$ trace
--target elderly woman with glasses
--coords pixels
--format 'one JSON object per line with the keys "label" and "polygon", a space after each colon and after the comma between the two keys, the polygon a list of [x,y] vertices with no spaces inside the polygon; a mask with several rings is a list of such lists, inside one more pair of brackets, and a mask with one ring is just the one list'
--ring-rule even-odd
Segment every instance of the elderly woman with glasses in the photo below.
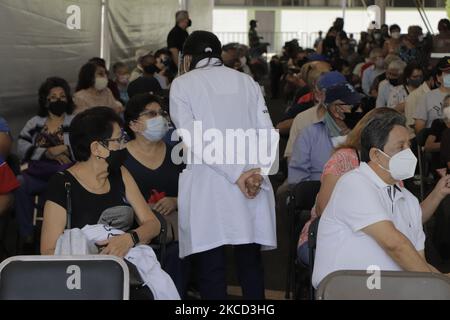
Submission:
{"label": "elderly woman with glasses", "polygon": [[[122,121],[118,115],[109,107],[97,107],[86,111],[76,116],[71,125],[69,135],[73,153],[77,162],[73,167],[53,177],[50,182],[44,212],[44,218],[41,241],[41,253],[47,255],[54,254],[58,238],[62,235],[67,224],[67,217],[68,197],[71,200],[70,228],[83,228],[88,225],[97,225],[102,218],[102,214],[112,208],[131,207],[134,212],[134,218],[139,225],[136,229],[122,235],[113,237],[99,245],[103,247],[101,253],[120,257],[124,257],[130,249],[139,244],[147,244],[160,233],[160,223],[144,200],[135,181],[127,169],[123,168],[125,136],[121,129]],[[70,183],[70,193],[66,193],[66,187]]]}
{"label": "elderly woman with glasses", "polygon": [[125,127],[130,139],[126,147],[126,158],[124,164],[134,178],[143,196],[147,201],[155,210],[164,215],[169,216],[177,210],[178,183],[179,175],[185,166],[174,164],[171,157],[172,153],[172,149],[164,140],[169,131],[169,121],[167,113],[161,108],[161,103],[157,97],[151,94],[142,94],[133,97],[127,105],[126,110],[124,115],[126,124]]}
{"label": "elderly woman with glasses", "polygon": [[175,164],[172,155],[173,148],[169,141],[169,118],[167,113],[162,109],[160,100],[154,95],[146,93],[132,97],[128,103],[124,114],[125,122],[125,128],[130,139],[126,146],[124,166],[134,179],[142,195],[154,212],[162,214],[167,222],[170,240],[174,240],[167,249],[165,264],[165,269],[177,285],[180,295],[184,295],[186,284],[182,264],[178,257],[178,182],[180,173],[184,170],[185,166],[181,164]]}

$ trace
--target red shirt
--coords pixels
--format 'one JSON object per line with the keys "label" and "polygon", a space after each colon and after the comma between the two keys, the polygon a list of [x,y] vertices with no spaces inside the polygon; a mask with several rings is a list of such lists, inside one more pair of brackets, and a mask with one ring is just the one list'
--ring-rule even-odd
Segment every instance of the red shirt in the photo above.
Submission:
{"label": "red shirt", "polygon": [[19,187],[20,185],[19,181],[16,178],[14,174],[7,163],[2,159],[0,157],[0,195],[9,193],[13,191]]}
{"label": "red shirt", "polygon": [[302,96],[301,96],[297,102],[297,104],[304,104],[310,102],[314,100],[314,96],[313,92],[311,92],[306,94]]}

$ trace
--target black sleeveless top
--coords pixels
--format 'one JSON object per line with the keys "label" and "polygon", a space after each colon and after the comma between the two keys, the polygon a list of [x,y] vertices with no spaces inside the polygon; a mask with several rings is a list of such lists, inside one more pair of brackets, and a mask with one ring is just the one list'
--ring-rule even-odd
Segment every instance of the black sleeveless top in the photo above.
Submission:
{"label": "black sleeveless top", "polygon": [[71,199],[72,209],[71,228],[82,228],[88,225],[94,225],[98,224],[99,219],[102,213],[107,209],[118,206],[129,206],[125,197],[125,186],[121,174],[116,176],[109,176],[108,178],[110,185],[110,191],[105,194],[94,194],[86,190],[68,170],[63,173],[55,174],[51,179],[48,186],[46,197],[46,201],[51,201],[66,209],[67,205],[67,200],[65,187],[65,183],[68,182],[71,184]]}
{"label": "black sleeveless top", "polygon": [[184,170],[185,166],[184,164],[177,165],[172,162],[171,155],[173,148],[167,145],[166,146],[166,154],[163,162],[161,166],[155,170],[149,169],[132,156],[130,152],[126,149],[126,159],[123,166],[128,169],[128,170],[135,180],[144,198],[148,202],[154,192],[159,193],[164,192],[167,197],[178,197],[178,182],[180,173]]}

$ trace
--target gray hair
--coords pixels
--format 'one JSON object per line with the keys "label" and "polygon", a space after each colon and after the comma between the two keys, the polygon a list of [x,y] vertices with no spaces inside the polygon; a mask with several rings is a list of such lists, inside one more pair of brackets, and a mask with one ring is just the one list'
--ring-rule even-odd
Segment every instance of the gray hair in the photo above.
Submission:
{"label": "gray hair", "polygon": [[375,115],[366,125],[363,130],[361,134],[361,161],[366,162],[370,161],[370,151],[373,147],[382,150],[383,150],[388,140],[389,135],[393,128],[397,125],[405,127],[406,125],[406,119],[403,115],[393,109],[392,112],[382,113]]}
{"label": "gray hair", "polygon": [[183,20],[187,20],[189,19],[189,15],[188,11],[184,10],[183,10],[176,12],[176,22],[178,23]]}
{"label": "gray hair", "polygon": [[403,73],[407,65],[404,61],[400,60],[395,60],[391,62],[388,67],[388,70],[397,70],[401,73]]}

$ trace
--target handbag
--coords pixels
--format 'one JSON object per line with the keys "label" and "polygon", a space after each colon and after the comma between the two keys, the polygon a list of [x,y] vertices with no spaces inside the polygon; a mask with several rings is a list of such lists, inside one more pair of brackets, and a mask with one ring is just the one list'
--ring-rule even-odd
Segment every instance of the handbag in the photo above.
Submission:
{"label": "handbag", "polygon": [[[146,286],[135,265],[134,265],[125,259],[124,260],[128,267],[129,273],[130,299],[133,300],[154,300],[154,297],[150,289]],[[71,195],[71,183],[67,179],[67,177],[63,171],[59,173],[64,176],[66,181],[64,186],[66,193],[66,204],[67,218],[66,229],[71,229],[72,206]]]}

